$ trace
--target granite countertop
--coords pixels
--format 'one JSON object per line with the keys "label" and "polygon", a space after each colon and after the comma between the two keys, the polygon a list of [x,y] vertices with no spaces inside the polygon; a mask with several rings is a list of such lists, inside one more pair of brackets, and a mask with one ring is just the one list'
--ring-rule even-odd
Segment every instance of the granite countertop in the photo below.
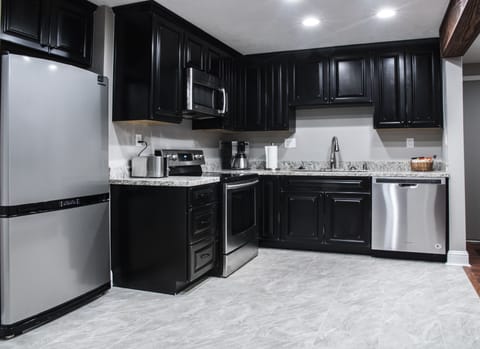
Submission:
{"label": "granite countertop", "polygon": [[444,171],[434,171],[424,172],[392,170],[337,170],[339,171],[331,170],[299,170],[291,169],[271,170],[253,169],[251,170],[223,170],[218,173],[256,173],[260,175],[277,175],[284,176],[282,175],[295,176],[323,176],[358,177],[408,177],[431,178],[448,178],[449,176],[448,172]]}
{"label": "granite countertop", "polygon": [[114,179],[110,179],[110,184],[119,185],[126,185],[149,186],[177,187],[192,187],[214,183],[220,182],[220,176],[204,176],[200,177],[182,176],[169,176],[171,177],[157,178],[131,178],[133,177]]}

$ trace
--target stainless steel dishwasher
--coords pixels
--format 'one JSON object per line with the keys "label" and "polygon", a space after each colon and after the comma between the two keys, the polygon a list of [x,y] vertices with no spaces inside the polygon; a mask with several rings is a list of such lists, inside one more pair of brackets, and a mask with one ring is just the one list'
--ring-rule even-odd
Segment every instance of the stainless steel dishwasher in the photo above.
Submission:
{"label": "stainless steel dishwasher", "polygon": [[434,255],[446,255],[447,187],[445,178],[373,178],[372,193],[372,251],[388,251],[407,252]]}

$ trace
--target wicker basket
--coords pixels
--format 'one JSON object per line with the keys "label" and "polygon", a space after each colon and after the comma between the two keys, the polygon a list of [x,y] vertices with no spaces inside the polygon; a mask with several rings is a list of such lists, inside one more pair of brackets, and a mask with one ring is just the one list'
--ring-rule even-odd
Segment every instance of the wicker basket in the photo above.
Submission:
{"label": "wicker basket", "polygon": [[424,171],[422,172],[429,171],[433,171],[433,159],[431,158],[425,158],[421,159],[416,158],[412,159],[411,159],[410,163],[412,172],[413,171]]}

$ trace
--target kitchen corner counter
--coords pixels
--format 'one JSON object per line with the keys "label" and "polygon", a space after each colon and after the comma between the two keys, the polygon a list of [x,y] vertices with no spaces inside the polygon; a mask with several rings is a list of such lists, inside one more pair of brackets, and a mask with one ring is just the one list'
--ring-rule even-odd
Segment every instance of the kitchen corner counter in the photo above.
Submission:
{"label": "kitchen corner counter", "polygon": [[448,178],[450,173],[443,171],[431,171],[427,172],[407,171],[388,171],[368,170],[364,171],[344,170],[340,170],[336,171],[332,170],[306,170],[308,169],[300,170],[291,169],[279,170],[272,170],[253,169],[249,170],[223,170],[219,173],[255,173],[262,176],[268,175],[277,176],[317,176],[340,177],[407,177],[430,178]]}
{"label": "kitchen corner counter", "polygon": [[114,179],[110,179],[110,184],[115,185],[149,186],[174,187],[192,187],[220,182],[220,176],[204,176],[200,177],[188,176],[169,176],[171,177],[157,178],[131,178],[133,177]]}

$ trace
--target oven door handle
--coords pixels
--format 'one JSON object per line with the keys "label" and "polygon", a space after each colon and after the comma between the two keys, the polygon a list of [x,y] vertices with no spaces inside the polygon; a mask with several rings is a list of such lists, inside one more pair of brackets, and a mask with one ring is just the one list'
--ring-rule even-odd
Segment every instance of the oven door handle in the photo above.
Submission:
{"label": "oven door handle", "polygon": [[260,182],[259,181],[257,178],[256,180],[244,183],[236,184],[226,184],[226,189],[229,190],[245,188],[246,187],[255,185]]}

